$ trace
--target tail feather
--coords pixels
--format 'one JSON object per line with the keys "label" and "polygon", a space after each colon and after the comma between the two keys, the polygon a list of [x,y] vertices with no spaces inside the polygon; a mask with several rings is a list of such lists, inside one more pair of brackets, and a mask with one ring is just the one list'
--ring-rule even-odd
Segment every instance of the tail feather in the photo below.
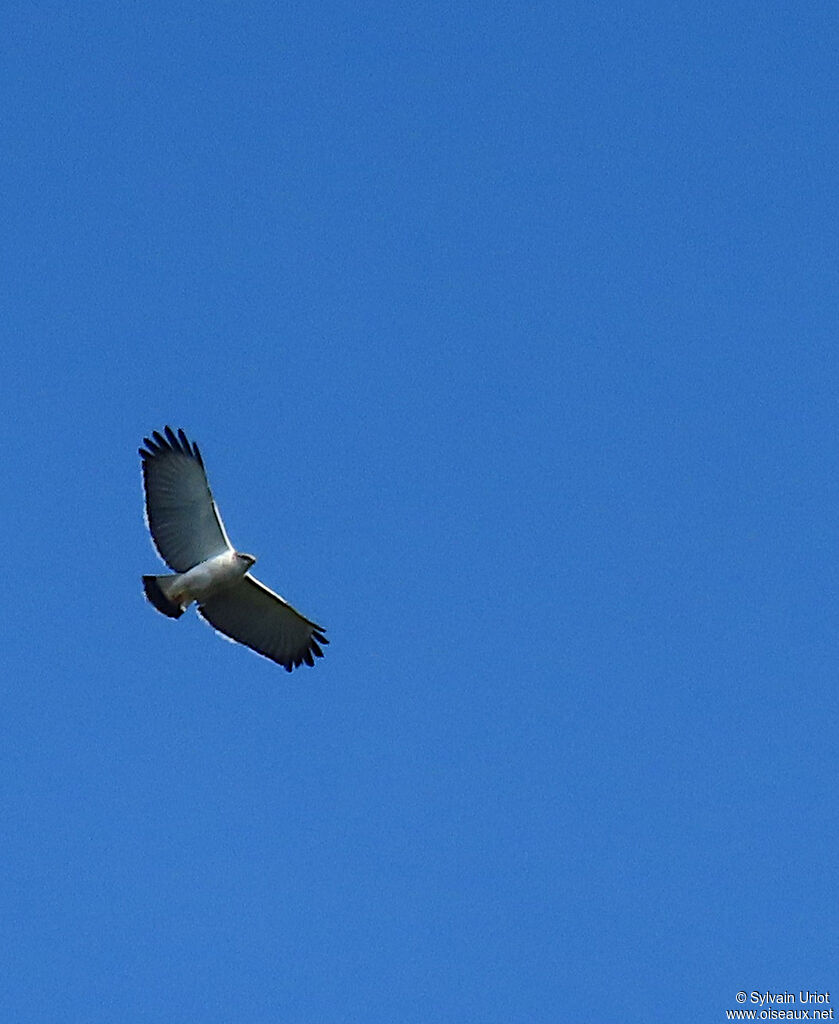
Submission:
{"label": "tail feather", "polygon": [[144,575],[142,579],[146,597],[158,611],[169,617],[178,618],[183,614],[185,609],[180,603],[170,600],[166,595],[162,582],[173,577],[162,576]]}

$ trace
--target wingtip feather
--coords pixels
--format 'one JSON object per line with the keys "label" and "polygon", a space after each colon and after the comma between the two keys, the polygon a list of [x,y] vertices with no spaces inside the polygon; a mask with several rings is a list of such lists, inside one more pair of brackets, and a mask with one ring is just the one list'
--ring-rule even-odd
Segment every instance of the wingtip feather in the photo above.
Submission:
{"label": "wingtip feather", "polygon": [[165,434],[169,444],[169,446],[173,451],[181,453],[182,451],[178,438],[170,425],[166,425],[165,430]]}
{"label": "wingtip feather", "polygon": [[204,468],[203,459],[197,444],[189,440],[184,430],[180,427],[176,432],[168,423],[164,428],[162,433],[156,430],[152,432],[151,436],[143,439],[144,448],[137,449],[143,461],[168,453],[182,455],[196,460],[200,466]]}

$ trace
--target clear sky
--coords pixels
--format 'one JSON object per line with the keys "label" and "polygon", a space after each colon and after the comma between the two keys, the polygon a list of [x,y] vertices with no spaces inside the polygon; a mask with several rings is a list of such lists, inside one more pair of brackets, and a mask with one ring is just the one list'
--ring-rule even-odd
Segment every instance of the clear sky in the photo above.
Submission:
{"label": "clear sky", "polygon": [[[2,493],[6,578],[0,672],[0,1020],[12,1022],[280,1022],[284,1024],[639,1024],[722,1021],[738,991],[838,990],[837,654],[837,17],[834,3],[157,3],[6,4],[0,17]],[[163,571],[144,529],[138,444],[168,423],[199,441],[232,542],[258,556],[257,575],[329,630],[327,657],[292,674],[217,636],[193,613],[171,622],[143,601],[140,574]]]}

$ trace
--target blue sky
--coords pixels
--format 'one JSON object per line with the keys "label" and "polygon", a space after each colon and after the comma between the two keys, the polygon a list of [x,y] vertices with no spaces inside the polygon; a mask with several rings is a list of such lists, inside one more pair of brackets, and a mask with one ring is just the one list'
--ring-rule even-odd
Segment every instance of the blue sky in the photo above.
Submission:
{"label": "blue sky", "polygon": [[[836,14],[834,4],[151,4],[7,5],[0,20],[3,457],[0,463],[8,597],[0,636],[2,1016],[3,1021],[570,1024],[723,1020],[738,991],[837,990],[837,530]],[[173,623],[144,603],[139,577],[160,565],[144,530],[138,443],[168,422],[198,440],[232,541],[258,556],[257,575],[326,627],[332,643],[316,668],[287,673],[218,637],[192,613]]]}

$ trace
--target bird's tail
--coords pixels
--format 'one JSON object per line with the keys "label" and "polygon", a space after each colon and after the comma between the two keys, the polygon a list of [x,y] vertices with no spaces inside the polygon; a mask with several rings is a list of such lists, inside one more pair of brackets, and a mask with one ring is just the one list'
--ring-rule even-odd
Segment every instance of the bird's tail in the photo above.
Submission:
{"label": "bird's tail", "polygon": [[167,616],[178,619],[184,612],[185,606],[170,597],[172,588],[178,577],[169,575],[143,575],[142,580],[146,597],[158,611]]}

